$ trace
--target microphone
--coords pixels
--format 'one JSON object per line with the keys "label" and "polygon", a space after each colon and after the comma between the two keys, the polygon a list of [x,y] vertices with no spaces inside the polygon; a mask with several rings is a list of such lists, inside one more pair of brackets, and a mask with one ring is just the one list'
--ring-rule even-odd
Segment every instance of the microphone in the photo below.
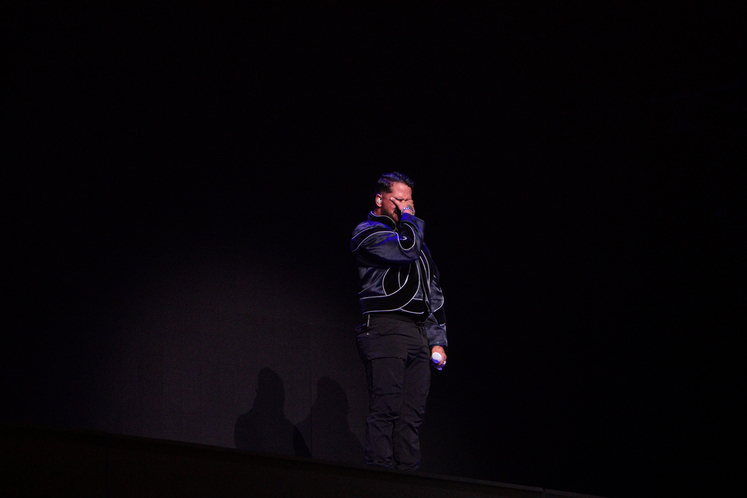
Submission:
{"label": "microphone", "polygon": [[[439,352],[434,352],[431,357],[432,360],[434,364],[439,364],[442,360],[442,356]],[[437,367],[437,370],[442,370],[443,366],[441,367]]]}

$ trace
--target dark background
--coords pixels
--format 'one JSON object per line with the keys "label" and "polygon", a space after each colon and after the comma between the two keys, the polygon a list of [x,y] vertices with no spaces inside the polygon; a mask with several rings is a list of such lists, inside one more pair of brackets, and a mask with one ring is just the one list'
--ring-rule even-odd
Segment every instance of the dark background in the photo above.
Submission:
{"label": "dark background", "polygon": [[[246,435],[246,448],[349,461],[362,439],[366,397],[351,330],[357,319],[356,278],[348,247],[349,234],[371,207],[373,182],[384,171],[399,170],[414,178],[417,214],[427,221],[427,241],[442,274],[451,344],[448,369],[434,376],[423,440],[425,471],[617,497],[725,486],[744,471],[741,422],[745,291],[745,2],[637,6],[572,2],[406,5],[349,5],[342,1],[234,7],[169,5],[138,7],[33,5],[4,15],[9,30],[3,83],[4,333],[1,419],[233,446],[234,423],[270,423],[303,434],[307,450],[263,447]],[[320,433],[313,440],[311,420],[326,406],[334,407]],[[342,435],[336,452],[323,446],[336,432]]]}

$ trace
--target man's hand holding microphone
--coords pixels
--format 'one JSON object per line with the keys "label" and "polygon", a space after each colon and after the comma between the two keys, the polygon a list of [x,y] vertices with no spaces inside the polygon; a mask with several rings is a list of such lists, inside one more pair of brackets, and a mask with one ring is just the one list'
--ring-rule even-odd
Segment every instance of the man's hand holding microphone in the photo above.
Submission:
{"label": "man's hand holding microphone", "polygon": [[431,359],[433,363],[435,368],[439,370],[442,370],[446,363],[447,356],[443,347],[441,346],[435,346],[431,348]]}

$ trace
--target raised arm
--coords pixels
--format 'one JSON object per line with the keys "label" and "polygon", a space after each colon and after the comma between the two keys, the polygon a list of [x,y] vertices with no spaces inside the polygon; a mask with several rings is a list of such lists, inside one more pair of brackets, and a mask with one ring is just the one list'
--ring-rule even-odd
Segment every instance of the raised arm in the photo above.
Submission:
{"label": "raised arm", "polygon": [[369,264],[376,266],[400,266],[409,264],[418,260],[423,243],[424,231],[424,221],[412,215],[406,209],[402,211],[399,233],[385,224],[369,221],[361,224],[355,229],[351,243],[351,251],[359,258]]}

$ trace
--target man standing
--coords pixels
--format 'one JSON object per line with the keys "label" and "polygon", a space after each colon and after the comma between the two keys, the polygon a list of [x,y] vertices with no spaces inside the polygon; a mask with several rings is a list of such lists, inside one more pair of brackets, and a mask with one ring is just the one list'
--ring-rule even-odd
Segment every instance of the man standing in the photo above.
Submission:
{"label": "man standing", "polygon": [[364,323],[357,328],[358,347],[365,364],[369,398],[365,455],[367,464],[403,470],[418,470],[420,462],[419,428],[423,419],[430,382],[431,354],[441,354],[441,362],[433,365],[440,370],[446,363],[445,347],[447,343],[443,298],[437,269],[424,242],[424,221],[416,217],[412,195],[413,181],[402,173],[392,172],[383,175],[377,182],[374,209],[365,221],[354,228],[351,249],[356,258],[360,281],[359,296]]}

